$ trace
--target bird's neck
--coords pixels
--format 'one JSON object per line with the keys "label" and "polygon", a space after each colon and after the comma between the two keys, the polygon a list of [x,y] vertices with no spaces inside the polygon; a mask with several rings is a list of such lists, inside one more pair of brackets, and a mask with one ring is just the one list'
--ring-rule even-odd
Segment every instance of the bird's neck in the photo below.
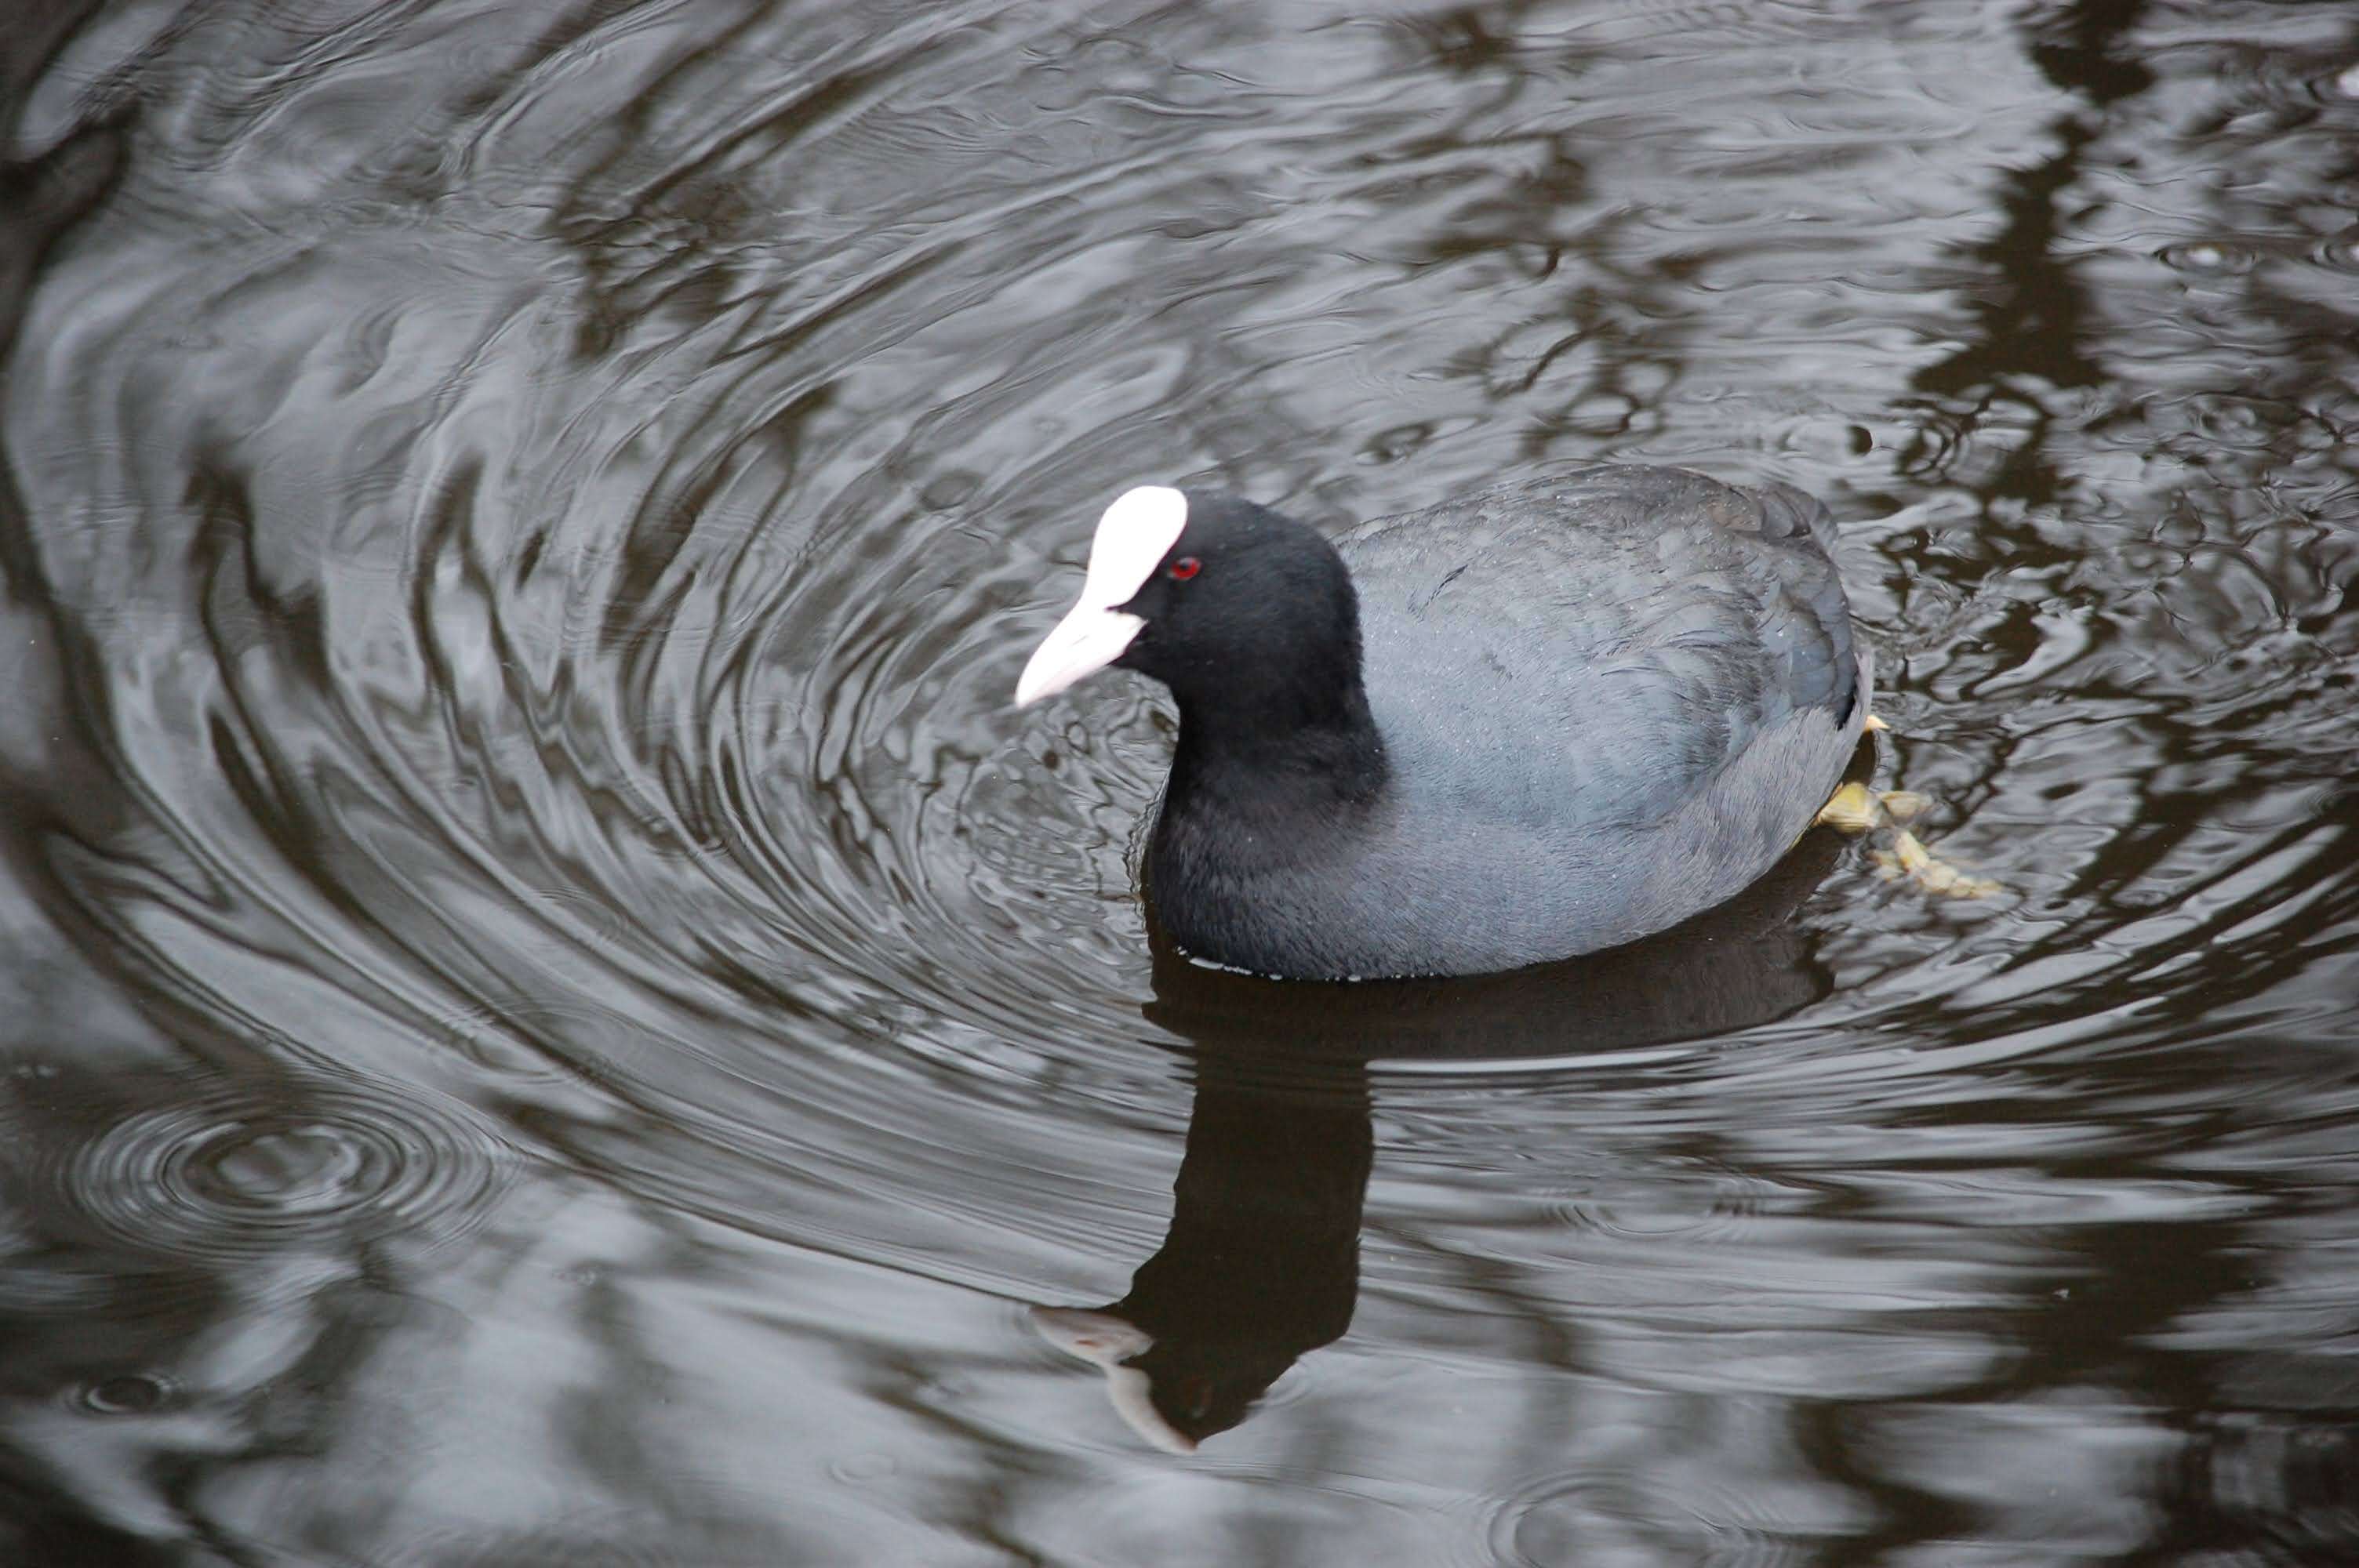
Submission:
{"label": "bird's neck", "polygon": [[1290,823],[1308,831],[1353,820],[1375,806],[1391,776],[1385,748],[1360,682],[1355,677],[1310,699],[1294,691],[1269,696],[1234,687],[1214,698],[1181,697],[1179,738],[1161,816],[1166,824],[1182,823],[1208,813],[1229,824],[1277,827]]}

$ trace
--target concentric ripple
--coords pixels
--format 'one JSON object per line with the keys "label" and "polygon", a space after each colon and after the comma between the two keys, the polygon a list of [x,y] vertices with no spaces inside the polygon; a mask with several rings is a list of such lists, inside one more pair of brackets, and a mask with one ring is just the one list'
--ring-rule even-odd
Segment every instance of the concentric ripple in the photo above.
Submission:
{"label": "concentric ripple", "polygon": [[1832,1519],[1781,1519],[1760,1509],[1763,1497],[1776,1495],[1774,1488],[1723,1486],[1705,1488],[1683,1507],[1668,1507],[1637,1477],[1553,1483],[1511,1501],[1496,1514],[1491,1537],[1497,1562],[1523,1568],[1550,1568],[1568,1563],[1694,1564],[1701,1568],[1782,1568],[1818,1560],[1827,1545],[1860,1530],[1865,1519],[1843,1516],[1842,1503]]}
{"label": "concentric ripple", "polygon": [[125,1373],[103,1378],[84,1386],[76,1394],[76,1404],[92,1413],[103,1416],[140,1416],[154,1412],[169,1401],[174,1390],[169,1379],[146,1373]]}
{"label": "concentric ripple", "polygon": [[394,1239],[412,1248],[449,1243],[473,1227],[495,1201],[513,1163],[505,1143],[472,1114],[415,1090],[390,1092],[354,1085],[303,1084],[284,1096],[252,1089],[218,1092],[128,1116],[72,1153],[54,1174],[60,1196],[125,1242],[149,1252],[192,1263],[217,1263],[302,1249],[343,1248]]}

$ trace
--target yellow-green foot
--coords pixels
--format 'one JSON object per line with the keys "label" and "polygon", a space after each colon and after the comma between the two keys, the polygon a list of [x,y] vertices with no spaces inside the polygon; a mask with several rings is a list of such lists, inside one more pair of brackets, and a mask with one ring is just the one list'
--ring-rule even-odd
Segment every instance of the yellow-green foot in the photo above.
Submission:
{"label": "yellow-green foot", "polygon": [[1908,822],[1922,813],[1928,804],[1927,796],[1910,791],[1871,791],[1865,784],[1855,782],[1841,785],[1817,816],[1817,822],[1850,833],[1864,833],[1889,825]]}
{"label": "yellow-green foot", "polygon": [[1871,856],[1888,877],[1908,877],[1928,892],[1953,897],[1978,898],[2003,891],[2000,882],[1973,875],[1933,855],[1922,842],[1901,826],[1922,814],[1929,803],[1925,795],[1907,791],[1879,792],[1855,782],[1840,786],[1819,815],[1817,821],[1849,834],[1890,833],[1889,847],[1871,849]]}
{"label": "yellow-green foot", "polygon": [[1961,898],[1979,898],[2004,891],[1995,880],[1971,875],[1955,865],[1934,856],[1911,832],[1900,831],[1891,849],[1874,849],[1870,854],[1887,877],[1908,877],[1928,892]]}

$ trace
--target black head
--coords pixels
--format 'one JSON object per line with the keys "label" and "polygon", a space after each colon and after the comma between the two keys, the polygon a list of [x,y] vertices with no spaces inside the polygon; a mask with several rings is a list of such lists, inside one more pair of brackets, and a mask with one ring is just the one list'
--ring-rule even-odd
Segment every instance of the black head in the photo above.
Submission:
{"label": "black head", "polygon": [[1019,704],[1046,697],[1111,664],[1162,680],[1180,701],[1184,722],[1226,729],[1246,726],[1277,733],[1332,723],[1349,709],[1363,712],[1357,600],[1348,571],[1337,553],[1315,530],[1247,500],[1217,492],[1141,487],[1116,500],[1099,526],[1081,600],[1037,652],[1018,687]]}
{"label": "black head", "polygon": [[1114,664],[1158,678],[1179,697],[1184,711],[1277,705],[1275,719],[1312,721],[1359,684],[1361,654],[1356,595],[1347,570],[1332,546],[1310,527],[1245,499],[1214,492],[1187,492],[1188,524],[1151,576],[1121,609],[1145,623]]}

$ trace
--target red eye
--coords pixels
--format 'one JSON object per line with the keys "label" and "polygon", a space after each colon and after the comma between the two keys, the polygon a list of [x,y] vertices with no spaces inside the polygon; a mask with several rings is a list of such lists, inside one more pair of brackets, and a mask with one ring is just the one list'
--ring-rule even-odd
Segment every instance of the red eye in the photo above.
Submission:
{"label": "red eye", "polygon": [[1175,580],[1185,581],[1196,576],[1201,569],[1201,561],[1192,556],[1175,560],[1167,569],[1167,576]]}

